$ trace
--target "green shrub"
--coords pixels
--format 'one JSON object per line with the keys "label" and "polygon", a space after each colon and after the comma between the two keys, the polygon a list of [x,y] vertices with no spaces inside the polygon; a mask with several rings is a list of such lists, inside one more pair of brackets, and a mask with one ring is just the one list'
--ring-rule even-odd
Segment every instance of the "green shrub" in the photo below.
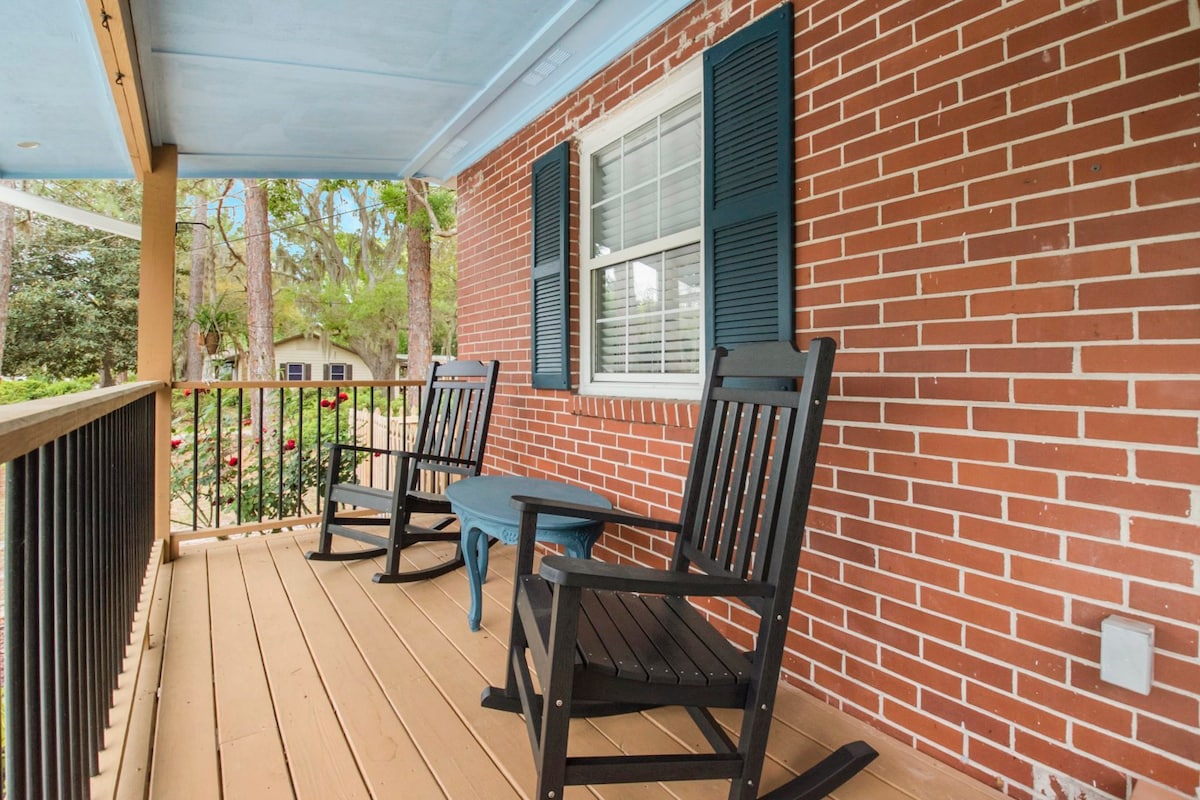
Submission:
{"label": "green shrub", "polygon": [[8,380],[0,381],[0,404],[13,404],[41,398],[65,395],[97,388],[97,380],[95,376],[62,380],[51,380],[47,378],[34,376],[23,380]]}

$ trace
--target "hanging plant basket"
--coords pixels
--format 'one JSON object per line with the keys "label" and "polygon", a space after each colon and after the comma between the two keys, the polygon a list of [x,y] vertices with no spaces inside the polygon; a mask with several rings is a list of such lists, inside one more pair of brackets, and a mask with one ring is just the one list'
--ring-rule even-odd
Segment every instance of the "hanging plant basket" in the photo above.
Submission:
{"label": "hanging plant basket", "polygon": [[222,300],[218,302],[197,307],[192,321],[198,328],[199,343],[206,349],[209,355],[215,355],[219,350],[224,335],[233,335],[235,342],[239,331],[244,330],[244,326],[236,313],[223,307]]}

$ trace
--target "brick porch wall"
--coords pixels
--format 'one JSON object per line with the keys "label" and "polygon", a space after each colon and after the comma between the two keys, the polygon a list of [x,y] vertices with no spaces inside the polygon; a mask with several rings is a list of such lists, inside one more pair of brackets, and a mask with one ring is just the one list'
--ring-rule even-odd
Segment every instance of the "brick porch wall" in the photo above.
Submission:
{"label": "brick porch wall", "polygon": [[[1192,796],[1200,783],[1200,125],[1200,8],[1195,0],[956,0],[950,1],[796,2],[797,324],[802,345],[812,334],[832,334],[841,346],[786,669],[788,680],[1017,798],[1126,798],[1137,778],[1151,778]],[[695,4],[459,178],[460,353],[504,360],[488,469],[557,477],[596,488],[630,511],[669,512],[681,491],[694,411],[687,403],[598,399],[529,388],[529,167],[532,160],[775,4],[712,0]],[[1148,697],[1099,683],[1099,621],[1114,613],[1153,623],[1158,631],[1154,689]],[[662,565],[668,542],[628,531],[609,531],[596,550],[599,557]],[[723,609],[732,629],[743,622],[737,610]]]}

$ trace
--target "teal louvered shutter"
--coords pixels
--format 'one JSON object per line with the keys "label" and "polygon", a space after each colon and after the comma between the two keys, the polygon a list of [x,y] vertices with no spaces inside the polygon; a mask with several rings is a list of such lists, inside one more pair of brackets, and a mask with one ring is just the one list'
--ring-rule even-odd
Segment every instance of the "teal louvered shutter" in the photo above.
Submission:
{"label": "teal louvered shutter", "polygon": [[731,347],[751,341],[792,340],[794,333],[793,287],[793,69],[792,46],[793,10],[787,3],[704,53],[704,148],[708,158],[704,184],[704,242],[707,271],[707,346]]}
{"label": "teal louvered shutter", "polygon": [[569,301],[568,284],[569,246],[568,241],[569,219],[569,142],[563,142],[535,161],[532,167],[532,196],[531,225],[532,275],[531,298],[532,313],[531,370],[533,388],[569,389]]}

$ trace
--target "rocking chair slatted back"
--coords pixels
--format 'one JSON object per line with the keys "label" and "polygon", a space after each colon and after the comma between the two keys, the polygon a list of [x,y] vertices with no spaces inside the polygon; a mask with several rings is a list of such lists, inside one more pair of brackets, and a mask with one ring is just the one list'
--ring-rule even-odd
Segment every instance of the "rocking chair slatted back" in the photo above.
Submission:
{"label": "rocking chair slatted back", "polygon": [[413,451],[427,457],[417,459],[409,475],[408,490],[440,494],[449,482],[455,479],[479,474],[490,420],[489,403],[492,387],[489,376],[470,366],[471,362],[451,362],[438,366],[427,388]]}
{"label": "rocking chair slatted back", "polygon": [[[776,583],[786,563],[794,573],[813,473],[821,415],[803,413],[816,398],[823,398],[828,392],[828,369],[815,358],[805,360],[785,343],[780,349],[766,348],[772,363],[761,367],[734,351],[721,362],[722,369],[710,375],[703,416],[686,485],[681,527],[684,533],[677,541],[671,568],[685,572],[692,566],[708,574]],[[752,377],[769,369],[784,372],[790,362],[802,362],[806,374],[800,392],[726,385],[726,376]],[[748,598],[746,602],[760,614],[764,612],[763,598]],[[763,357],[764,347],[753,350],[756,358]]]}

